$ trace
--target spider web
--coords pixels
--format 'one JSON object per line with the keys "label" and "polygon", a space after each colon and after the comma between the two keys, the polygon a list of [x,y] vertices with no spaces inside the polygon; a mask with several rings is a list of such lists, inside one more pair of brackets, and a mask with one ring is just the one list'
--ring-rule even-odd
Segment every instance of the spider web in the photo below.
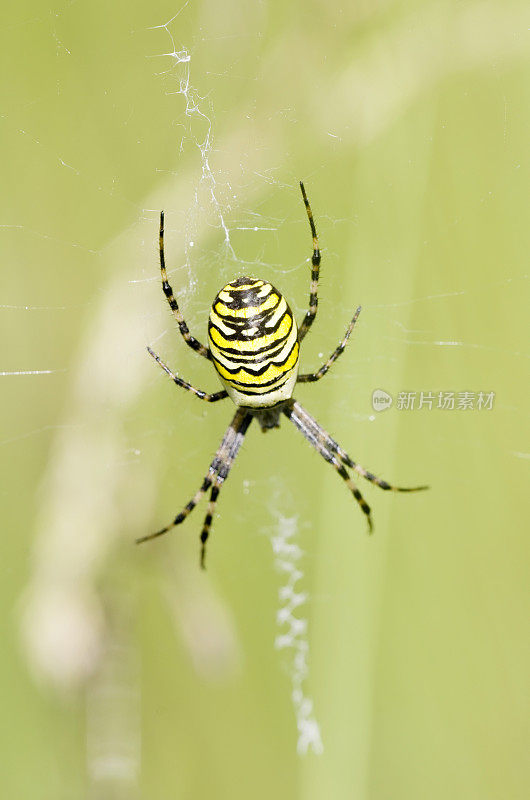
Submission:
{"label": "spider web", "polygon": [[[200,175],[194,195],[194,201],[186,217],[185,264],[190,270],[193,262],[192,249],[195,244],[196,229],[195,220],[199,212],[204,214],[205,206],[211,211],[213,219],[223,238],[221,249],[223,255],[238,271],[249,266],[261,266],[261,259],[255,258],[249,263],[238,257],[234,249],[223,203],[219,198],[225,195],[228,184],[222,182],[211,166],[213,142],[213,120],[215,113],[212,101],[200,95],[192,80],[193,58],[187,47],[177,47],[172,31],[178,18],[186,9],[188,2],[167,22],[152,29],[166,31],[171,49],[161,56],[172,61],[171,67],[160,75],[178,88],[173,91],[184,98],[185,107],[179,151],[184,149],[186,139],[197,149],[200,163]],[[308,596],[297,588],[305,577],[300,564],[302,552],[295,542],[298,528],[298,516],[286,517],[277,512],[280,493],[276,492],[272,510],[277,519],[277,529],[270,534],[276,569],[286,582],[278,591],[280,606],[276,619],[280,630],[275,642],[277,649],[291,652],[290,674],[292,687],[291,696],[295,713],[298,735],[297,751],[304,755],[310,750],[320,754],[323,750],[319,727],[313,712],[313,700],[306,694],[305,685],[309,669],[309,643],[307,635],[307,620],[300,617],[300,611]],[[237,220],[234,224],[234,231],[277,231],[277,226],[245,225]],[[197,123],[204,129],[204,134],[198,139],[195,130]]]}
{"label": "spider web", "polygon": [[[76,149],[68,135],[68,101],[81,91],[69,85],[70,63],[84,49],[78,31],[86,21],[82,3],[70,2],[8,25],[11,35],[35,31],[43,53],[54,59],[56,84],[41,88],[35,79],[21,101],[7,102],[0,119],[21,164],[30,162],[32,192],[41,184],[54,190],[38,197],[42,211],[36,212],[25,196],[5,211],[0,223],[9,263],[21,266],[14,280],[9,272],[2,310],[11,343],[1,375],[12,405],[23,413],[27,396],[39,397],[38,412],[25,413],[6,429],[1,441],[7,455],[35,448],[29,464],[38,463],[44,439],[49,460],[30,476],[42,486],[36,502],[36,520],[24,520],[38,532],[27,581],[12,601],[22,596],[22,628],[26,659],[36,678],[67,689],[85,684],[101,668],[87,695],[87,759],[94,784],[110,778],[132,791],[137,789],[141,748],[138,655],[127,625],[136,611],[134,590],[126,583],[101,592],[101,577],[120,545],[122,534],[150,530],[157,495],[157,466],[163,455],[148,440],[202,420],[202,411],[182,400],[178,422],[154,424],[144,415],[145,440],[131,434],[129,424],[154,380],[144,349],[146,342],[167,344],[175,338],[173,322],[161,307],[155,240],[159,208],[167,209],[167,240],[183,244],[172,260],[171,278],[191,329],[201,331],[213,290],[238,273],[267,271],[284,288],[300,318],[307,298],[309,239],[296,181],[308,174],[315,186],[338,185],[343,176],[332,162],[349,148],[367,148],[433,87],[462,71],[488,67],[498,78],[497,114],[505,147],[509,147],[517,111],[504,93],[502,66],[522,58],[524,43],[511,33],[521,27],[522,10],[514,4],[504,17],[488,4],[465,4],[456,15],[448,46],[425,54],[426,32],[444,27],[444,11],[434,3],[414,25],[407,14],[388,29],[385,41],[370,43],[337,71],[306,95],[302,86],[276,87],[265,113],[258,114],[252,92],[276,72],[277,50],[262,49],[265,6],[259,3],[246,20],[209,18],[211,8],[189,0],[165,21],[122,10],[111,31],[124,54],[132,32],[141,43],[144,72],[152,76],[153,108],[166,103],[145,192],[131,191],[125,176],[92,164],[89,150]],[[511,308],[527,284],[527,275],[509,265],[499,277],[490,265],[480,277],[462,272],[420,287],[410,282],[379,286],[363,305],[378,347],[341,364],[341,371],[326,378],[336,418],[383,424],[366,397],[352,413],[350,399],[337,390],[358,380],[380,360],[384,365],[390,390],[407,389],[393,370],[393,360],[424,350],[435,360],[467,351],[476,359],[506,359],[516,373],[528,358],[522,345],[505,335],[499,343],[483,329],[468,338],[458,338],[443,324],[467,304],[472,307],[495,299],[494,309]],[[275,524],[264,522],[280,577],[276,646],[287,658],[300,752],[323,750],[318,721],[322,700],[307,693],[312,617],[308,619],[309,590],[304,586],[302,539],[307,524],[303,516],[284,512],[271,477],[269,513]],[[231,607],[213,582],[199,591],[189,576],[197,572],[196,548],[189,547],[176,566],[162,565],[162,585],[179,635],[198,674],[213,682],[238,673],[244,648]],[[310,194],[324,247],[323,292],[331,293],[331,276],[343,257],[336,242],[359,234],[359,221],[338,204],[329,205]],[[134,113],[134,97],[116,82],[112,98],[120,132],[137,125],[139,140],[150,123]],[[76,348],[43,347],[32,352],[22,346],[27,329],[45,343],[48,326]],[[322,340],[308,343],[314,363],[327,356],[343,331],[320,328]],[[63,288],[71,273],[54,283],[57,264],[72,263],[84,282],[72,297]],[[70,198],[81,194],[95,219],[87,228],[69,213]],[[526,442],[506,437],[501,452],[520,463],[530,458]],[[344,326],[351,315],[350,300],[336,295],[332,319]],[[34,110],[45,103],[63,119],[63,130],[46,125]],[[398,53],[397,91],[390,88],[384,52]],[[521,402],[505,396],[498,400],[503,411],[523,421]],[[55,219],[46,213],[46,201],[53,192],[62,199]],[[374,254],[355,251],[359,272],[367,271]],[[313,135],[298,154],[298,131],[305,124]],[[431,146],[431,118],[418,121],[425,129],[425,154]],[[417,214],[423,207],[427,180],[418,182]],[[484,188],[483,203],[494,205],[496,188]],[[19,277],[33,268],[35,291]],[[41,251],[52,289],[37,268]],[[410,308],[420,309],[420,324],[409,325]],[[425,242],[419,241],[410,259],[420,258]],[[209,379],[199,364],[197,383]],[[189,456],[205,453],[202,440]],[[320,98],[320,113],[315,116],[314,93]],[[496,388],[447,385],[446,389]],[[297,65],[306,57],[304,47],[296,55]],[[123,687],[129,687],[131,703],[124,699]],[[99,89],[106,88],[106,78],[99,75]],[[234,101],[222,88],[234,89]]]}
{"label": "spider web", "polygon": [[[276,528],[270,530],[270,536],[276,569],[285,581],[278,592],[280,606],[277,615],[279,631],[274,644],[278,650],[285,650],[291,655],[290,674],[292,690],[291,696],[295,712],[298,734],[297,749],[299,754],[304,755],[310,750],[319,755],[324,751],[319,724],[314,713],[314,702],[307,692],[306,685],[309,673],[309,661],[308,620],[302,616],[304,607],[308,599],[308,593],[299,589],[304,577],[302,562],[304,554],[297,541],[299,537],[299,515],[286,516],[275,510],[277,520]],[[278,490],[275,495],[275,509],[281,505],[281,494]]]}

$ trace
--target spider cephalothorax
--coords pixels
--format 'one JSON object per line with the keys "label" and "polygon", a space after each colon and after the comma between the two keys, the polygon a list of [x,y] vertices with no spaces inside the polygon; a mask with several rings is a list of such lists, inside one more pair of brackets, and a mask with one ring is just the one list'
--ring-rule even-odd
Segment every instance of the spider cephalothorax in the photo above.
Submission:
{"label": "spider cephalothorax", "polygon": [[304,186],[300,184],[313,239],[312,265],[309,307],[299,329],[287,301],[267,280],[245,277],[238,278],[221,289],[213,301],[208,324],[208,348],[190,334],[167,278],[164,251],[164,213],[160,217],[160,258],[163,290],[187,344],[200,355],[212,361],[225,389],[212,394],[197,389],[173,373],[149,347],[149,352],[176,384],[191,392],[204,401],[213,402],[230,397],[238,409],[224,436],[199,490],[169,525],[136,541],[143,542],[164,534],[185,519],[206,492],[210,489],[210,498],[201,534],[201,567],[205,565],[205,549],[220,488],[227,477],[252,419],[257,419],[263,431],[278,427],[281,414],[285,415],[343,479],[367,517],[370,532],[372,528],[370,509],[349,473],[356,473],[385,490],[407,492],[428,488],[424,486],[408,488],[392,486],[357,464],[341,447],[292,396],[296,383],[313,382],[322,378],[345,348],[361,310],[357,308],[342,340],[326,362],[314,373],[298,375],[300,345],[317,313],[320,254],[316,229]]}

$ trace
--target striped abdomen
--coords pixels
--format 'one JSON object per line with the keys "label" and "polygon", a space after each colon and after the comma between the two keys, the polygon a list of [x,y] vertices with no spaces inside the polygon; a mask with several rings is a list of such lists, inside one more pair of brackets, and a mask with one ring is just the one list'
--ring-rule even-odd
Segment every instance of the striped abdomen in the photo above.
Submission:
{"label": "striped abdomen", "polygon": [[210,314],[208,330],[209,346],[215,367],[229,395],[238,406],[269,407],[291,397],[298,371],[299,350],[297,326],[292,313],[284,297],[270,283],[258,279],[243,277],[228,284],[220,291],[214,300]]}

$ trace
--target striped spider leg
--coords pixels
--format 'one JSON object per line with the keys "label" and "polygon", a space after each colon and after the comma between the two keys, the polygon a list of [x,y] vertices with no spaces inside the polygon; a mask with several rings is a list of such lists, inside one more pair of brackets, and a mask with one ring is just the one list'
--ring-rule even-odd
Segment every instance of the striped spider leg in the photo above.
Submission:
{"label": "striped spider leg", "polygon": [[198,398],[207,402],[215,402],[227,398],[229,394],[224,390],[210,394],[196,388],[173,373],[172,371],[150,347],[147,347],[148,352],[174,382],[177,385],[192,393]]}
{"label": "striped spider leg", "polygon": [[223,483],[227,478],[233,463],[242,444],[247,430],[252,420],[252,415],[247,409],[239,408],[226,432],[200,487],[188,503],[176,516],[170,524],[152,534],[141,537],[136,540],[137,544],[144,543],[163,535],[185,520],[211,486],[210,500],[207,507],[207,512],[201,533],[201,555],[200,559],[201,567],[205,568],[206,543],[208,539],[214,511],[220,490]]}
{"label": "striped spider leg", "polygon": [[349,325],[343,338],[335,350],[323,365],[315,372],[298,375],[297,379],[297,383],[314,382],[320,380],[328,371],[334,362],[343,352],[349,340],[349,338],[354,328],[361,311],[361,307],[359,305]]}
{"label": "striped spider leg", "polygon": [[300,181],[300,187],[310,226],[313,244],[311,282],[310,289],[309,308],[299,329],[298,334],[298,340],[300,344],[312,324],[316,316],[318,303],[318,286],[321,258],[317,233],[310,205],[308,200],[303,182]]}
{"label": "striped spider leg", "polygon": [[344,450],[295,399],[293,399],[283,407],[282,411],[293,423],[311,445],[333,466],[350,490],[359,504],[368,521],[369,533],[373,530],[370,508],[345,467],[348,467],[367,480],[385,490],[400,492],[422,491],[430,487],[425,485],[414,487],[400,487],[394,486],[376,476],[351,459]]}
{"label": "striped spider leg", "polygon": [[211,360],[211,355],[209,349],[203,345],[194,337],[190,334],[189,329],[180,310],[177,302],[173,294],[172,288],[168,280],[165,264],[164,243],[164,211],[161,211],[160,216],[159,241],[159,247],[160,265],[163,291],[168,301],[168,303],[179,326],[180,332],[188,346],[200,355]]}

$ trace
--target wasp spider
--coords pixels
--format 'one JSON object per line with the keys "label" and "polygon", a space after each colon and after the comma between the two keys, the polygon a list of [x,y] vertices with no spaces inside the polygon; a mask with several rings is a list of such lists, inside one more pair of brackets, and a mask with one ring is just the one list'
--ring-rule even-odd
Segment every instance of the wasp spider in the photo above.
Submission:
{"label": "wasp spider", "polygon": [[230,397],[238,409],[224,436],[200,488],[170,524],[156,532],[138,539],[139,543],[159,537],[184,521],[207,491],[211,493],[201,534],[201,567],[205,567],[205,550],[218,497],[251,423],[255,417],[263,431],[278,427],[281,413],[286,416],[341,477],[366,515],[370,532],[372,528],[370,509],[353,480],[348,469],[383,489],[402,492],[422,490],[427,486],[406,488],[393,486],[366,470],[349,456],[345,451],[292,396],[296,383],[308,383],[320,380],[344,350],[361,311],[357,308],[343,338],[333,353],[316,372],[298,375],[300,345],[313,323],[317,312],[319,271],[321,258],[315,224],[303,183],[299,183],[311,230],[313,245],[309,307],[299,329],[287,301],[277,289],[265,280],[247,277],[238,278],[221,289],[213,301],[208,323],[208,347],[202,344],[191,335],[167,278],[164,251],[164,212],[160,216],[160,233],[159,240],[162,287],[186,344],[202,356],[212,362],[225,389],[211,394],[196,388],[178,376],[148,347],[148,352],[175,383],[204,401],[215,402]]}

